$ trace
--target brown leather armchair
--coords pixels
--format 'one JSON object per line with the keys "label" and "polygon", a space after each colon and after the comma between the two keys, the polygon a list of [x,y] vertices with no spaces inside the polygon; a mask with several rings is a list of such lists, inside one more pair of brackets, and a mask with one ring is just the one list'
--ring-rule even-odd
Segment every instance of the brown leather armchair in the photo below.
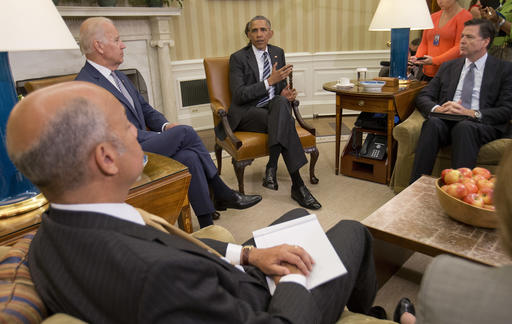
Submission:
{"label": "brown leather armchair", "polygon": [[[204,65],[211,106],[214,121],[214,125],[223,124],[227,136],[224,141],[216,137],[215,152],[219,174],[221,173],[222,161],[222,149],[226,150],[232,157],[232,161],[237,178],[240,192],[244,194],[244,181],[243,179],[245,167],[251,164],[254,159],[268,155],[268,134],[252,132],[233,132],[228,122],[227,117],[228,112],[231,102],[231,95],[229,85],[229,57],[218,57],[216,58],[204,58]],[[311,154],[310,163],[310,183],[317,184],[319,180],[315,175],[315,165],[318,159],[319,152],[316,146],[316,142],[315,129],[305,123],[298,109],[299,102],[296,101],[290,104],[298,124],[296,127],[301,143],[306,153]]]}
{"label": "brown leather armchair", "polygon": [[69,81],[73,81],[76,78],[77,74],[68,74],[70,75],[66,75],[51,77],[45,77],[45,78],[28,81],[24,84],[25,90],[29,93],[39,89],[42,88],[52,85],[60,83]]}

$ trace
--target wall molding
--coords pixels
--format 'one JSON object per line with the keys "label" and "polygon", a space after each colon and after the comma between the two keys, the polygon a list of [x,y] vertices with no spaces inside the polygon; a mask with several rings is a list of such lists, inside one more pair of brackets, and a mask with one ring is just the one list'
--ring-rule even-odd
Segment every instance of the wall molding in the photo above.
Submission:
{"label": "wall molding", "polygon": [[[324,52],[314,53],[290,53],[286,55],[287,64],[294,64],[294,85],[298,92],[298,99],[301,103],[300,108],[302,115],[306,117],[329,115],[335,115],[335,94],[321,89],[324,83],[344,77],[355,79],[356,75],[355,68],[362,67],[368,68],[367,78],[377,77],[380,69],[380,61],[389,60],[389,50],[372,50],[370,51]],[[213,128],[213,121],[209,104],[186,107],[181,106],[181,95],[180,82],[205,78],[202,58],[194,60],[173,61],[171,65],[176,97],[176,104],[179,123],[191,125],[197,130]],[[357,112],[344,110],[344,114],[352,114]]]}

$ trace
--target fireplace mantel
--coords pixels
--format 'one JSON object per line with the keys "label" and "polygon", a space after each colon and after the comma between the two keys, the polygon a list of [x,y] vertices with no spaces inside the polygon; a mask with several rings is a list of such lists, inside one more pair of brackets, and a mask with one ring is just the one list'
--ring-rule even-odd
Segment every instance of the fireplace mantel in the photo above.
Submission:
{"label": "fireplace mantel", "polygon": [[94,17],[98,16],[113,17],[153,17],[158,16],[162,17],[169,16],[179,16],[181,13],[181,9],[172,7],[98,7],[76,6],[56,6],[62,17]]}

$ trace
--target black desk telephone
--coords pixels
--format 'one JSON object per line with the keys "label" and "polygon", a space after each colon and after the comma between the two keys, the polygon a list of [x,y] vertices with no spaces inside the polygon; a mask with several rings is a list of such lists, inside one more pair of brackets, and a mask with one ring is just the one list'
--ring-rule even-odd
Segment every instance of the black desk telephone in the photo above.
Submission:
{"label": "black desk telephone", "polygon": [[384,159],[386,153],[387,141],[386,136],[381,135],[377,135],[370,133],[368,133],[359,153],[360,156],[362,157],[380,160]]}

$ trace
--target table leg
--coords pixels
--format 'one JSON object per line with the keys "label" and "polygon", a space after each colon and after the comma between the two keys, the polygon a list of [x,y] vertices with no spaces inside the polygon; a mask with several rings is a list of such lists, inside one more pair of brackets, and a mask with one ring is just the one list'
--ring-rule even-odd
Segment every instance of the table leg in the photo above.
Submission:
{"label": "table leg", "polygon": [[392,155],[393,149],[393,142],[392,133],[394,125],[394,104],[392,100],[391,99],[388,103],[387,126],[387,152],[386,179],[386,184],[390,183],[391,174],[392,170],[393,154]]}
{"label": "table leg", "polygon": [[180,214],[178,218],[178,226],[183,230],[188,233],[192,233],[193,231],[191,218],[191,214],[190,205],[188,200],[188,196],[187,196],[182,207]]}
{"label": "table leg", "polygon": [[339,174],[340,164],[340,139],[341,135],[342,115],[341,98],[340,94],[336,94],[336,125],[335,146],[335,174],[337,175]]}

